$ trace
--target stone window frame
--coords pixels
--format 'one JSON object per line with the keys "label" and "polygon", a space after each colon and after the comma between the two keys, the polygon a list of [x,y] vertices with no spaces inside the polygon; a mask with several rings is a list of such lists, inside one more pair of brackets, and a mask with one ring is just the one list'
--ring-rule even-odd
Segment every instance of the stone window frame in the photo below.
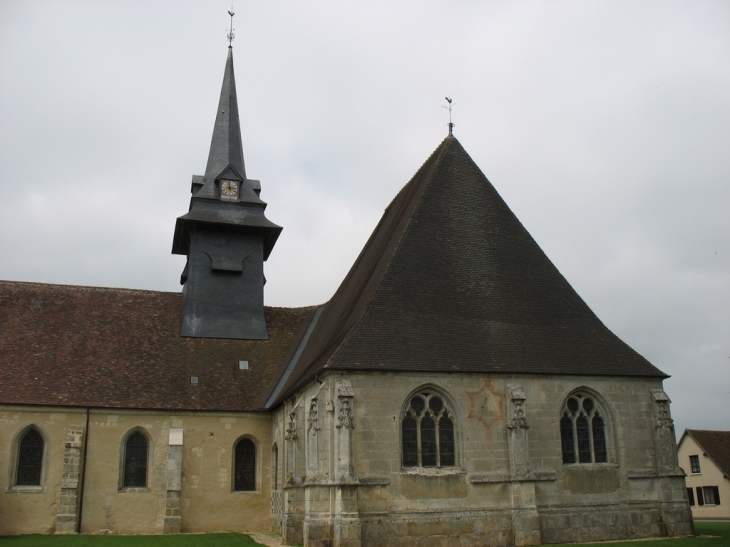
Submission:
{"label": "stone window frame", "polygon": [[[118,492],[150,492],[150,470],[153,464],[154,448],[151,434],[143,426],[135,426],[125,432],[121,439],[119,454],[119,467]],[[126,452],[128,439],[135,433],[140,433],[146,438],[148,446],[147,454],[146,483],[144,487],[134,486],[136,487],[124,487],[124,477],[126,461]]]}
{"label": "stone window frame", "polygon": [[[41,493],[47,490],[48,469],[50,457],[50,438],[45,429],[36,422],[30,422],[18,430],[12,440],[9,462],[9,472],[7,485],[5,491],[9,493]],[[31,429],[36,430],[40,435],[44,443],[41,470],[40,485],[16,485],[19,461],[20,443],[23,438]]]}
{"label": "stone window frame", "polygon": [[[564,466],[579,466],[583,467],[594,466],[616,466],[617,462],[614,424],[616,423],[615,414],[607,398],[596,390],[585,386],[581,386],[571,390],[562,398],[557,419],[557,424],[561,463]],[[599,414],[603,421],[603,431],[606,457],[605,461],[597,462],[594,441],[594,431],[591,423],[589,429],[589,438],[591,453],[591,462],[580,462],[576,423],[573,423],[573,448],[576,461],[565,463],[563,456],[563,439],[561,422],[567,409],[568,401],[573,397],[589,397],[596,407],[591,411],[592,415]]]}
{"label": "stone window frame", "polygon": [[[461,440],[460,427],[463,422],[454,399],[445,389],[433,384],[424,384],[411,391],[404,399],[400,410],[398,424],[399,446],[399,461],[401,471],[406,474],[435,475],[462,473],[461,458],[462,450],[460,444]],[[436,395],[441,398],[445,408],[448,412],[453,424],[454,443],[454,465],[444,466],[421,466],[421,442],[418,446],[418,455],[419,465],[413,466],[403,466],[404,453],[403,438],[403,420],[407,415],[412,397],[427,393],[431,396]],[[437,442],[437,449],[440,454],[441,446]],[[439,413],[443,416],[443,410]]]}
{"label": "stone window frame", "polygon": [[[230,487],[232,493],[245,495],[250,494],[260,494],[262,490],[261,474],[262,462],[261,458],[262,454],[260,442],[256,437],[250,434],[242,434],[233,441],[231,452],[231,460]],[[253,443],[255,451],[255,490],[236,490],[235,486],[236,454],[236,449],[239,443],[246,439]]]}

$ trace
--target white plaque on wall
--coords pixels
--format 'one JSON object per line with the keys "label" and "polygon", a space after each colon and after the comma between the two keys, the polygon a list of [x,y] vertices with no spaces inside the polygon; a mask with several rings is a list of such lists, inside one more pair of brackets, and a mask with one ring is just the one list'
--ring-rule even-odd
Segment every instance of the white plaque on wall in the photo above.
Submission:
{"label": "white plaque on wall", "polygon": [[183,428],[171,428],[169,434],[169,446],[183,446]]}

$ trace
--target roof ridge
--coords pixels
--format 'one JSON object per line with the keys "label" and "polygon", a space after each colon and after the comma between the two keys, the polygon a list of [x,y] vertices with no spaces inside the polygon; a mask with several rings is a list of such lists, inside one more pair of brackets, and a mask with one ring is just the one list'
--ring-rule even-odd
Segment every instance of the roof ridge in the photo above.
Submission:
{"label": "roof ridge", "polygon": [[0,284],[13,285],[38,286],[49,287],[55,287],[73,290],[87,290],[106,291],[129,292],[154,293],[161,294],[180,294],[179,292],[171,291],[163,291],[151,289],[143,289],[120,287],[112,287],[85,285],[80,285],[57,283],[53,283],[26,281],[0,280]]}

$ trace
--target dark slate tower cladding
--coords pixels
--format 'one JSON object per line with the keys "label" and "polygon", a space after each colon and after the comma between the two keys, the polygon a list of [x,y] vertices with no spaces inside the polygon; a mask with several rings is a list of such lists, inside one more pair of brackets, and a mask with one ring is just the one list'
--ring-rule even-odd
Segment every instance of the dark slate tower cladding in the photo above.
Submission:
{"label": "dark slate tower cladding", "polygon": [[183,294],[181,335],[192,337],[254,339],[268,339],[263,304],[263,263],[268,257],[282,229],[268,220],[265,215],[266,203],[259,198],[260,183],[246,177],[242,147],[233,64],[232,51],[230,46],[205,175],[192,177],[192,195],[189,213],[177,218],[172,253],[186,255],[188,259],[181,277]]}

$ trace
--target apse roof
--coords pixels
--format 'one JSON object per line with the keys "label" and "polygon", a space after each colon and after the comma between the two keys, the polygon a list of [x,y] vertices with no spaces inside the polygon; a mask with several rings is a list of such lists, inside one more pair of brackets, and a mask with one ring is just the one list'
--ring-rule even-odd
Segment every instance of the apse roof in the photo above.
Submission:
{"label": "apse roof", "polygon": [[[264,308],[270,339],[252,340],[185,338],[180,336],[181,294],[175,293],[0,281],[0,371],[0,403],[12,404],[144,409],[249,411],[263,409],[265,398],[286,366],[312,318],[315,308]],[[248,361],[248,370],[239,370],[239,361]],[[197,377],[197,384],[191,383],[191,377]]]}
{"label": "apse roof", "polygon": [[667,376],[614,335],[594,314],[539,247],[455,137],[447,137],[388,206],[373,233],[333,298],[325,305],[298,362],[280,393],[279,400],[324,370],[463,372],[630,376]]}

